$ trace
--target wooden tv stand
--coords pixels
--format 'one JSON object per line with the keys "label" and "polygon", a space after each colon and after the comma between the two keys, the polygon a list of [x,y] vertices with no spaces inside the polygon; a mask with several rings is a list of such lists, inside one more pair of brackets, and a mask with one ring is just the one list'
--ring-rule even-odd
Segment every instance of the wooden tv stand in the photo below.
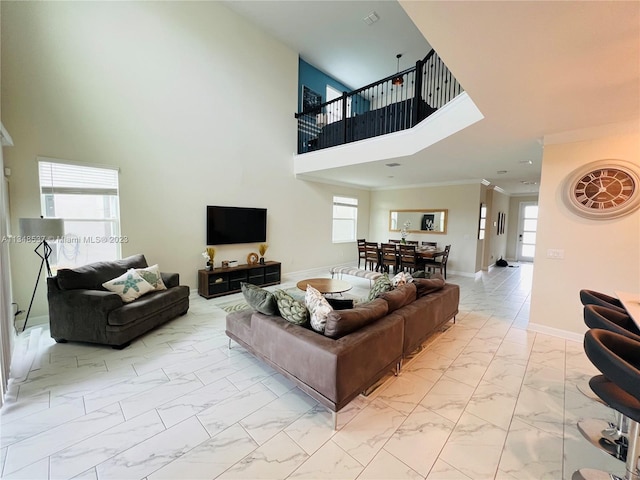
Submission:
{"label": "wooden tv stand", "polygon": [[198,293],[203,297],[208,299],[239,292],[241,291],[241,282],[245,282],[260,286],[265,286],[279,284],[281,280],[281,262],[268,261],[263,264],[255,264],[253,265],[245,264],[235,267],[215,268],[209,271],[203,269],[198,271]]}

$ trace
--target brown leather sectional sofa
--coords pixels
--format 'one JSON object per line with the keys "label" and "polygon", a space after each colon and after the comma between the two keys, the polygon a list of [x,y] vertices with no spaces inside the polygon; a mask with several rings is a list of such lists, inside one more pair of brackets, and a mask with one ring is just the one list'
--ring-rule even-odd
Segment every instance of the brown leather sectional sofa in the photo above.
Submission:
{"label": "brown leather sectional sofa", "polygon": [[400,368],[402,358],[410,354],[439,327],[458,314],[459,286],[454,284],[434,285],[433,280],[416,281],[399,287],[360,307],[332,312],[325,331],[336,338],[330,337],[291,323],[278,316],[270,316],[249,310],[231,313],[226,317],[226,334],[232,339],[292,381],[301,389],[334,412],[338,411],[391,370]]}

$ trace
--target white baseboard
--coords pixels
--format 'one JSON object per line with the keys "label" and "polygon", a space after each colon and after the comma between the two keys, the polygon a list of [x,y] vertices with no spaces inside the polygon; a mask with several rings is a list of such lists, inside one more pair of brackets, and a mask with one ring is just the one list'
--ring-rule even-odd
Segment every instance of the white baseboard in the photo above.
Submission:
{"label": "white baseboard", "polygon": [[559,329],[551,327],[544,325],[533,323],[528,323],[527,330],[533,331],[539,333],[545,334],[577,342],[582,344],[585,335],[569,331]]}

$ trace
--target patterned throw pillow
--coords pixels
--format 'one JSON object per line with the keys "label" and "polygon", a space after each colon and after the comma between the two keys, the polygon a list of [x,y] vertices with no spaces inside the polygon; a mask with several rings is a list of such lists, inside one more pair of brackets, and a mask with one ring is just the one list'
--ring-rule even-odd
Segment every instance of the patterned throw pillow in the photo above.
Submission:
{"label": "patterned throw pillow", "polygon": [[278,308],[276,299],[272,293],[264,289],[249,283],[241,282],[241,290],[248,305],[255,311],[268,315],[276,315],[278,312]]}
{"label": "patterned throw pillow", "polygon": [[305,297],[305,302],[310,314],[310,319],[311,327],[315,332],[324,333],[326,323],[328,315],[333,311],[333,309],[324,296],[316,289],[310,285],[307,285]]}
{"label": "patterned throw pillow", "polygon": [[146,281],[132,268],[120,276],[102,284],[104,288],[119,295],[123,300],[123,301],[128,303],[153,290],[153,286]]}
{"label": "patterned throw pillow", "polygon": [[161,277],[161,276],[158,264],[148,267],[135,269],[138,274],[146,281],[151,284],[154,289],[158,291],[167,289]]}
{"label": "patterned throw pillow", "polygon": [[392,285],[395,287],[409,283],[410,283],[414,280],[413,279],[412,275],[406,272],[400,272],[394,276],[392,280]]}
{"label": "patterned throw pillow", "polygon": [[282,290],[277,289],[272,293],[276,299],[277,306],[281,316],[286,320],[294,324],[301,325],[305,325],[309,319],[309,312],[304,304],[296,300],[290,295]]}
{"label": "patterned throw pillow", "polygon": [[375,299],[378,295],[384,292],[391,290],[393,286],[389,278],[387,273],[385,273],[375,281],[371,289],[368,297],[368,301]]}

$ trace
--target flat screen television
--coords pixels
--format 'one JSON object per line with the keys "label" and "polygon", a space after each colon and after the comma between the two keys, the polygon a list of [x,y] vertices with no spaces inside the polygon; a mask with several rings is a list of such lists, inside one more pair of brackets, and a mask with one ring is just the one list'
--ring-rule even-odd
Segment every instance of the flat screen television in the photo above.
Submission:
{"label": "flat screen television", "polygon": [[207,206],[206,231],[206,245],[238,244],[243,243],[266,242],[267,210],[263,208],[254,208],[219,206]]}

